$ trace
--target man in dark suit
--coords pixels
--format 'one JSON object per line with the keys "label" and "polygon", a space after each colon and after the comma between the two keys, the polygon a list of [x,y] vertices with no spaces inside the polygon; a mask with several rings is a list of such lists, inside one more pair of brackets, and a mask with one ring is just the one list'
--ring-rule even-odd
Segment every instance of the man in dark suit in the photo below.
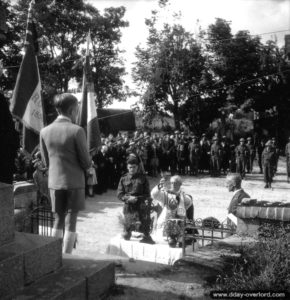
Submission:
{"label": "man in dark suit", "polygon": [[240,204],[244,198],[250,198],[250,197],[241,187],[242,179],[240,174],[232,173],[234,174],[229,174],[226,179],[226,184],[229,191],[234,193],[232,199],[228,208],[228,212],[229,216],[231,214],[235,216],[237,211],[238,204]]}
{"label": "man in dark suit", "polygon": [[58,237],[63,237],[63,253],[71,253],[76,239],[76,226],[78,211],[84,209],[85,197],[85,173],[90,167],[92,163],[88,150],[85,133],[82,127],[75,124],[78,111],[78,104],[77,99],[72,95],[67,93],[55,96],[54,103],[59,116],[53,123],[41,130],[40,137],[40,148],[43,160],[45,165],[48,169],[48,183],[52,204],[52,210],[55,214],[55,221],[52,235]]}

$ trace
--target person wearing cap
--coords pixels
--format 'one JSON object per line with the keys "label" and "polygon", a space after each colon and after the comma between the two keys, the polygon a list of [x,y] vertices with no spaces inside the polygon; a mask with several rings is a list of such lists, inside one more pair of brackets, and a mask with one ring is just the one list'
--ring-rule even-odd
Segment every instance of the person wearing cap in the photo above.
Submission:
{"label": "person wearing cap", "polygon": [[247,143],[246,145],[248,149],[247,154],[247,171],[248,173],[252,173],[253,171],[253,164],[256,154],[256,150],[251,137],[248,137],[247,139]]}
{"label": "person wearing cap", "polygon": [[290,136],[288,139],[288,142],[285,147],[286,164],[287,176],[287,181],[289,184],[290,180]]}
{"label": "person wearing cap", "polygon": [[192,141],[189,145],[188,147],[189,153],[190,171],[190,174],[195,176],[198,175],[199,166],[200,154],[200,147],[198,143],[197,142],[196,136],[192,136]]}
{"label": "person wearing cap", "polygon": [[279,149],[277,145],[277,143],[275,138],[274,136],[271,140],[272,151],[275,153],[275,158],[274,171],[273,175],[275,175],[277,171],[279,156]]}
{"label": "person wearing cap", "polygon": [[275,153],[272,148],[272,144],[269,140],[266,144],[262,154],[262,161],[264,173],[264,182],[266,183],[265,188],[271,188],[271,186],[273,179],[275,164],[276,160],[275,162],[276,156],[275,158]]}
{"label": "person wearing cap", "polygon": [[236,172],[240,174],[242,179],[245,177],[246,165],[248,149],[245,144],[245,140],[244,138],[240,138],[240,144],[236,147],[235,151],[236,157]]}
{"label": "person wearing cap", "polygon": [[208,139],[206,138],[206,134],[204,133],[201,138],[200,143],[201,154],[200,159],[200,164],[199,169],[200,167],[200,172],[202,173],[205,171],[210,169],[210,163],[209,165],[210,159],[209,155],[210,153],[210,143]]}
{"label": "person wearing cap", "polygon": [[222,140],[221,141],[222,156],[221,163],[221,170],[223,171],[224,175],[228,172],[229,168],[230,156],[230,146],[227,140],[226,136],[223,136]]}
{"label": "person wearing cap", "polygon": [[211,164],[211,176],[220,176],[221,165],[222,151],[221,146],[219,145],[217,136],[214,136],[213,139],[213,143],[210,150]]}
{"label": "person wearing cap", "polygon": [[177,165],[178,171],[180,175],[185,175],[188,161],[188,143],[186,139],[185,138],[184,134],[182,134],[180,139],[177,145],[176,149],[177,161]]}
{"label": "person wearing cap", "polygon": [[150,230],[151,222],[150,215],[151,205],[150,188],[148,180],[145,174],[140,173],[138,170],[139,161],[135,157],[130,157],[127,161],[127,167],[128,173],[122,176],[120,179],[118,187],[117,194],[118,199],[124,203],[123,212],[124,216],[123,231],[122,237],[126,240],[130,240],[133,231],[140,231],[144,235],[140,242],[145,243],[152,244],[156,243],[152,239],[150,235]]}
{"label": "person wearing cap", "polygon": [[262,139],[258,142],[257,149],[258,163],[260,171],[260,174],[263,174],[263,169],[262,158],[262,154],[265,147],[265,143],[264,139]]}

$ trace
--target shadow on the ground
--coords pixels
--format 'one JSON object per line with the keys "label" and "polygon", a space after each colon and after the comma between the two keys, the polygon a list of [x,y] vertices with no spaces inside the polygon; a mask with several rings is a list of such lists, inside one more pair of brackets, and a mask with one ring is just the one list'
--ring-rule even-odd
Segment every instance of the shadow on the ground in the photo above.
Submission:
{"label": "shadow on the ground", "polygon": [[199,295],[196,297],[189,297],[185,295],[181,294],[176,294],[171,292],[161,291],[156,291],[122,285],[116,285],[115,287],[111,289],[110,294],[109,294],[107,299],[110,300],[116,299],[121,300],[137,300],[135,299],[144,300],[156,300],[182,300],[203,299],[210,299],[205,296]]}
{"label": "shadow on the ground", "polygon": [[92,197],[88,197],[86,198],[85,209],[79,213],[79,216],[84,217],[89,217],[88,215],[92,213],[96,213],[105,214],[107,213],[106,209],[122,208],[123,204],[118,198],[117,198],[115,190],[109,190],[105,193],[100,195],[96,194]]}

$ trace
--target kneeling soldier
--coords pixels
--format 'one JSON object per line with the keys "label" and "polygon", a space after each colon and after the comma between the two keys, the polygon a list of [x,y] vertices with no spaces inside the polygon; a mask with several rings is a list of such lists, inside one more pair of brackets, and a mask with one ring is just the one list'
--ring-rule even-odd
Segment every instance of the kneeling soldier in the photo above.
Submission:
{"label": "kneeling soldier", "polygon": [[124,206],[123,210],[124,216],[124,226],[123,239],[130,240],[132,231],[137,230],[143,233],[144,235],[143,239],[139,242],[151,244],[155,243],[152,239],[150,235],[150,228],[151,222],[150,215],[151,205],[150,190],[149,183],[145,175],[138,172],[138,167],[139,163],[137,159],[132,157],[128,159],[127,164],[128,173],[121,177],[118,187],[117,197],[124,202]]}

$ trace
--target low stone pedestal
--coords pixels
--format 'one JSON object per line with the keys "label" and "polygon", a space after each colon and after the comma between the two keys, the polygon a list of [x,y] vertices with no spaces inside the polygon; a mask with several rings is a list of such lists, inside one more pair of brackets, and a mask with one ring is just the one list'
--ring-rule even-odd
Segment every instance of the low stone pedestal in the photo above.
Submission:
{"label": "low stone pedestal", "polygon": [[290,226],[290,203],[268,203],[265,201],[259,201],[252,205],[239,205],[237,209],[237,234],[246,234],[254,236],[258,234],[260,227],[264,224],[270,224],[282,226],[286,228]]}
{"label": "low stone pedestal", "polygon": [[107,254],[119,256],[124,257],[132,258],[136,260],[146,261],[163,264],[172,265],[178,260],[182,258],[182,248],[170,248],[167,242],[160,242],[153,245],[138,242],[141,239],[133,238],[129,241],[124,240],[121,236],[117,236],[112,238],[107,249]]}
{"label": "low stone pedestal", "polygon": [[24,183],[15,187],[16,193],[15,204],[13,200],[13,186],[0,183],[0,299],[33,299],[37,300],[42,299],[74,299],[79,300],[86,299],[101,299],[106,293],[110,287],[114,284],[115,276],[114,264],[106,262],[95,261],[91,259],[69,256],[65,256],[64,262],[62,256],[62,240],[57,238],[41,236],[33,234],[14,231],[14,203],[18,208],[16,209],[26,211],[36,198],[36,191],[33,184]]}

